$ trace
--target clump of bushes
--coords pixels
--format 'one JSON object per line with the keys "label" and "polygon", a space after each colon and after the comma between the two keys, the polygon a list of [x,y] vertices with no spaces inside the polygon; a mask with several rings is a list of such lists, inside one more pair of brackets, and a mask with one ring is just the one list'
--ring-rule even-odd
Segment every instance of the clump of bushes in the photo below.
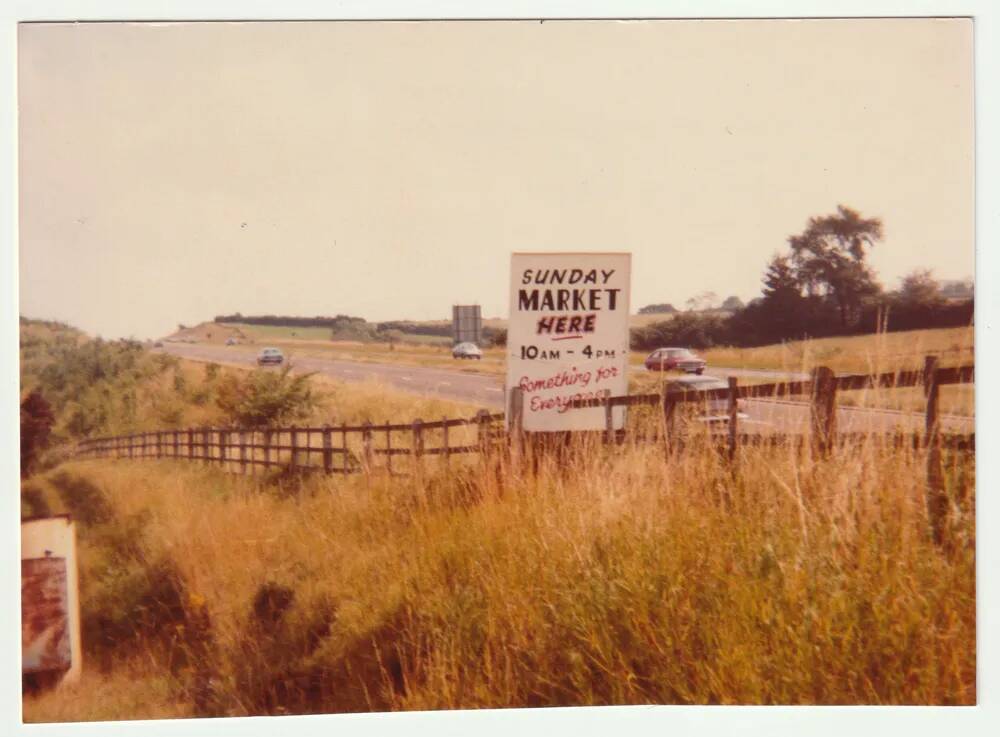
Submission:
{"label": "clump of bushes", "polygon": [[291,375],[291,366],[286,365],[279,372],[256,370],[245,376],[227,375],[220,380],[217,391],[217,404],[231,422],[242,427],[256,427],[285,424],[297,420],[307,418],[318,406],[319,398],[311,387],[311,374]]}

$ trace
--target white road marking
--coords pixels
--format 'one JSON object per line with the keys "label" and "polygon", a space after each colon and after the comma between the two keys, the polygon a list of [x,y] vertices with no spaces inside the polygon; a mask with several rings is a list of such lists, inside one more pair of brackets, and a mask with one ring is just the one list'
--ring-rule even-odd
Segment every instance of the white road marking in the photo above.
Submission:
{"label": "white road marking", "polygon": [[399,377],[404,381],[411,382],[414,380],[410,377],[406,376],[401,376],[403,377]]}

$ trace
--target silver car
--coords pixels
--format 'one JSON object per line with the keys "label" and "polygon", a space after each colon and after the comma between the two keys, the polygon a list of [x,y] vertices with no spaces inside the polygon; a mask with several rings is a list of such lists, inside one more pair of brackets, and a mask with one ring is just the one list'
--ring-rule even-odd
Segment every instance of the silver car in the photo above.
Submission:
{"label": "silver car", "polygon": [[475,343],[469,342],[463,342],[454,346],[452,352],[454,358],[467,359],[473,359],[480,360],[482,357],[482,351]]}
{"label": "silver car", "polygon": [[[681,413],[683,417],[701,422],[712,424],[729,422],[729,401],[727,397],[707,398],[681,403]],[[716,376],[683,376],[668,382],[668,390],[683,392],[704,392],[720,389],[728,389],[728,383]],[[748,415],[743,412],[744,404],[743,399],[737,399],[737,416],[739,420],[749,419]]]}
{"label": "silver car", "polygon": [[283,363],[284,359],[282,351],[277,348],[269,347],[261,350],[257,357],[257,364],[263,366],[263,365],[272,364],[279,365]]}

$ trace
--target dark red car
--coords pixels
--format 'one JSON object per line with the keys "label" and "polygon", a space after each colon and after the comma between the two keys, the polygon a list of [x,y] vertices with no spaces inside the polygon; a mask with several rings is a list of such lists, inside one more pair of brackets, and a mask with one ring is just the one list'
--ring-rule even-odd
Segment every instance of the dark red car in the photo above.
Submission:
{"label": "dark red car", "polygon": [[658,349],[648,356],[645,361],[646,370],[655,371],[679,370],[689,373],[702,374],[706,366],[707,362],[686,348],[677,348],[670,347]]}

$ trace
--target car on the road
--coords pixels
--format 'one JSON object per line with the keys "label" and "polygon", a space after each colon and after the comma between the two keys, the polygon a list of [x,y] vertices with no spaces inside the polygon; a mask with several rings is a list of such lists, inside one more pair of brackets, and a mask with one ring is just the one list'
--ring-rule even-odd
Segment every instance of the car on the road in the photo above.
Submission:
{"label": "car on the road", "polygon": [[647,370],[654,371],[661,371],[678,370],[699,375],[704,372],[707,362],[695,354],[688,348],[667,347],[657,349],[646,358],[644,363]]}
{"label": "car on the road", "polygon": [[[727,396],[712,398],[705,397],[692,401],[685,401],[679,405],[681,418],[711,424],[729,423],[729,401]],[[723,379],[712,376],[686,376],[671,380],[667,384],[667,392],[678,392],[682,393],[697,392],[706,392],[711,390],[728,389],[728,383]],[[737,416],[739,420],[750,419],[744,411],[744,400],[737,399]]]}
{"label": "car on the road", "polygon": [[462,342],[454,346],[452,350],[452,354],[454,358],[465,359],[473,359],[480,360],[482,357],[482,351],[475,343],[469,342]]}
{"label": "car on the road", "polygon": [[233,337],[229,337],[225,342],[225,345],[229,346],[233,345],[237,345],[238,343],[237,339]]}
{"label": "car on the road", "polygon": [[272,347],[263,348],[258,354],[257,359],[257,364],[262,366],[269,364],[274,364],[279,365],[283,363],[284,359],[284,355],[280,349]]}
{"label": "car on the road", "polygon": [[154,348],[162,348],[163,346],[163,342],[161,341],[155,341],[153,345]]}

